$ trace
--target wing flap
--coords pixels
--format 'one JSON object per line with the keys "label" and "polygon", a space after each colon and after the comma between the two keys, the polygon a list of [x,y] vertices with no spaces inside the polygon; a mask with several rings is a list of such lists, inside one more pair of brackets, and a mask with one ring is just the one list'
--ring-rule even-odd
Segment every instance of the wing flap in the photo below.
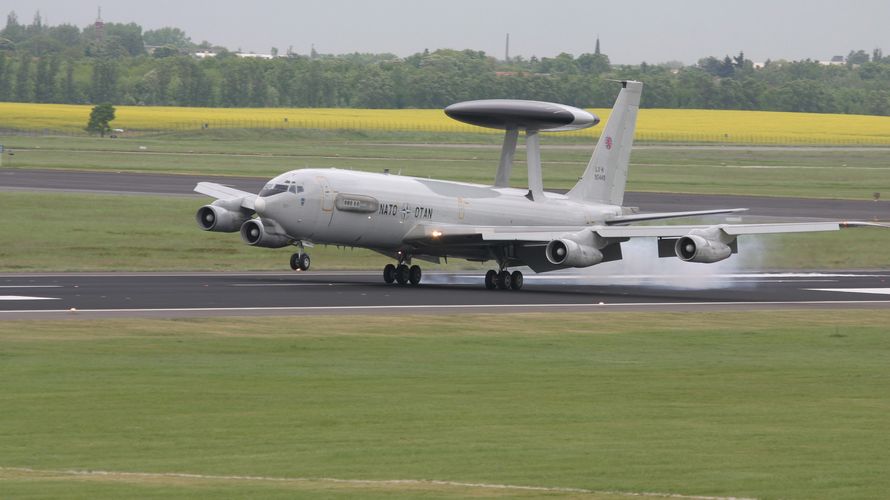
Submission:
{"label": "wing flap", "polygon": [[743,212],[749,210],[746,208],[735,208],[731,209],[725,209],[703,210],[697,211],[649,213],[622,215],[613,217],[605,221],[606,225],[625,224],[635,222],[673,218],[723,214]]}

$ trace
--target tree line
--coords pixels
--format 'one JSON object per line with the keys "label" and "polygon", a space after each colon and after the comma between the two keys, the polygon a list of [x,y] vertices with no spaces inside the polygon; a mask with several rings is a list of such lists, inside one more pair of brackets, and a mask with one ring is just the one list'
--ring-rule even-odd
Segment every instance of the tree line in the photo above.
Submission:
{"label": "tree line", "polygon": [[[288,49],[286,56],[269,59],[245,58],[208,42],[194,43],[181,29],[169,27],[145,31],[137,24],[107,23],[80,28],[70,25],[46,26],[38,13],[29,25],[22,24],[12,12],[0,34],[0,101],[59,103],[97,103],[223,107],[348,107],[371,108],[440,108],[457,101],[487,98],[518,98],[560,102],[581,107],[609,107],[618,91],[611,79],[638,79],[647,84],[641,106],[656,108],[734,109],[890,115],[890,59],[880,52],[851,51],[839,64],[825,65],[815,61],[769,61],[758,67],[743,55],[705,58],[690,67],[678,63],[613,65],[597,44],[593,53],[499,60],[478,50],[426,50],[401,59],[393,54],[299,55]],[[196,50],[213,50],[217,56],[200,59],[193,55]]]}

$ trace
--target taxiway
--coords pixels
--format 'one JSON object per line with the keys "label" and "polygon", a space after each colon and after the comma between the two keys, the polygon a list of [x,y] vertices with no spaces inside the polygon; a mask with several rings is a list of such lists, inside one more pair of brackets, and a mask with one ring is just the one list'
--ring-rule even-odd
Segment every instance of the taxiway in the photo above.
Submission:
{"label": "taxiway", "polygon": [[[204,197],[193,192],[194,185],[201,181],[216,182],[250,192],[258,192],[269,179],[258,177],[249,177],[128,173],[41,169],[2,169],[0,173],[0,190],[81,192],[98,193],[195,196]],[[627,192],[624,205],[640,207],[641,211],[660,212],[742,207],[750,209],[744,215],[783,218],[850,220],[885,220],[890,218],[890,201],[793,198],[751,196],[632,192]]]}

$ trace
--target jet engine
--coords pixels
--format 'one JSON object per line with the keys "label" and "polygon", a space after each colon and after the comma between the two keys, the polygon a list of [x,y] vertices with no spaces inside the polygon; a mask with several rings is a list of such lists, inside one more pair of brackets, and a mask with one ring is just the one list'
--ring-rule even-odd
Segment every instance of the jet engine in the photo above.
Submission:
{"label": "jet engine", "polygon": [[236,210],[230,210],[218,205],[205,205],[196,211],[196,220],[200,228],[206,231],[229,232],[236,232],[246,220],[250,218],[250,213],[242,209]]}
{"label": "jet engine", "polygon": [[240,232],[242,239],[247,245],[270,248],[279,248],[284,247],[290,244],[292,239],[284,235],[270,232],[264,225],[261,219],[254,219],[246,220],[241,227]]}
{"label": "jet engine", "polygon": [[604,257],[600,250],[592,246],[583,244],[568,238],[561,238],[549,242],[546,247],[545,252],[546,258],[551,264],[569,267],[588,267],[602,262]]}
{"label": "jet engine", "polygon": [[675,253],[681,260],[689,262],[712,263],[724,260],[730,256],[732,252],[731,247],[719,241],[711,240],[695,234],[691,234],[678,239],[675,245]]}

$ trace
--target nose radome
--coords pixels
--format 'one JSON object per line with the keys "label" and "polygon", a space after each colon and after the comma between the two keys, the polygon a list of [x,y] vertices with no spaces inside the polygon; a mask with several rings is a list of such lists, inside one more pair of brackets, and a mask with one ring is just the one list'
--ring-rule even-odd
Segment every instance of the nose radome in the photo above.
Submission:
{"label": "nose radome", "polygon": [[262,197],[257,197],[254,202],[254,208],[258,215],[262,216],[266,208],[266,200]]}

